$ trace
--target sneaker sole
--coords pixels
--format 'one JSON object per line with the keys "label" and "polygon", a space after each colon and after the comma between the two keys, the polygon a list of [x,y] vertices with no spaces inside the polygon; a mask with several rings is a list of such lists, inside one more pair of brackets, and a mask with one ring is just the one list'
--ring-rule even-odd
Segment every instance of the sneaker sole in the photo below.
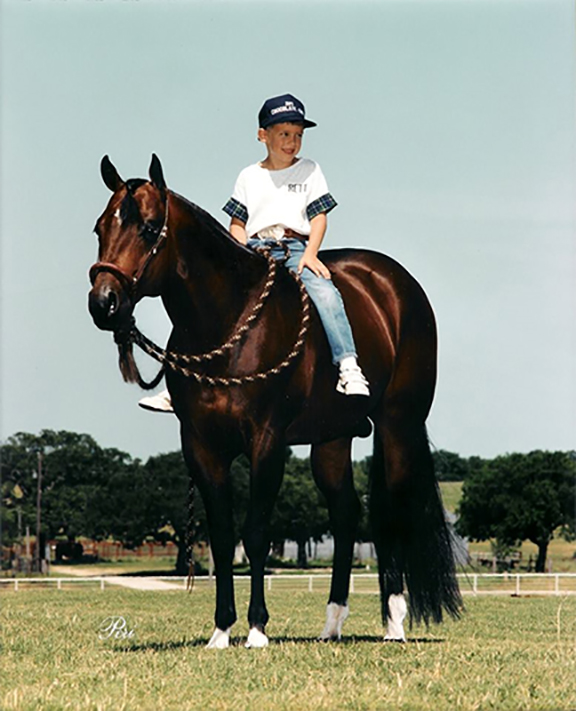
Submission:
{"label": "sneaker sole", "polygon": [[138,402],[138,406],[145,410],[153,412],[163,413],[170,414],[174,414],[174,410],[170,408],[171,409],[163,409]]}

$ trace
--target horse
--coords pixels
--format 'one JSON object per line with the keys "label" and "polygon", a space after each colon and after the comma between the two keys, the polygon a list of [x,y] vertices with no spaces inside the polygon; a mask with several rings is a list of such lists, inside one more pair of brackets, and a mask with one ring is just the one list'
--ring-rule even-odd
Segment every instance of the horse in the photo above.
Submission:
{"label": "horse", "polygon": [[[333,570],[322,640],[339,640],[349,611],[348,600],[355,534],[362,509],[352,479],[351,444],[354,437],[375,434],[370,471],[369,519],[378,562],[382,620],[386,628],[385,640],[405,640],[404,619],[409,611],[411,622],[442,622],[444,612],[458,618],[462,603],[456,579],[451,543],[438,488],[425,423],[434,397],[437,362],[437,337],[434,313],[421,286],[401,265],[388,256],[364,249],[325,250],[320,255],[343,297],[352,326],[360,362],[370,384],[371,397],[345,396],[335,390],[337,374],[319,318],[297,277],[263,253],[242,246],[213,216],[168,188],[159,158],[153,153],[148,179],[122,179],[107,155],[101,160],[101,177],[112,194],[95,227],[99,245],[98,260],[90,269],[89,311],[97,328],[114,332],[123,379],[153,388],[164,374],[179,425],[184,459],[205,503],[216,581],[215,629],[207,647],[226,648],[237,617],[234,598],[231,462],[244,453],[250,462],[250,499],[242,536],[251,571],[247,648],[268,645],[264,578],[265,562],[270,549],[269,522],[282,480],[287,446],[311,444],[311,470],[327,502],[334,545]],[[165,350],[155,346],[135,328],[134,306],[143,297],[160,297],[173,327]],[[164,364],[154,383],[144,384],[133,356],[134,343]]]}

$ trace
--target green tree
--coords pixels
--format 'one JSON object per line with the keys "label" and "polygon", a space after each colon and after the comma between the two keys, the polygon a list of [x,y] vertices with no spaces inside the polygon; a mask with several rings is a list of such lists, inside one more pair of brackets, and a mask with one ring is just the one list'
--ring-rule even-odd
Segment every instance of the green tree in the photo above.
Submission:
{"label": "green tree", "polygon": [[494,537],[500,545],[513,546],[524,540],[532,541],[538,548],[536,572],[544,572],[548,545],[559,526],[574,532],[576,462],[568,453],[535,451],[528,454],[512,454],[496,458],[472,473],[464,483],[457,525],[457,532],[474,540],[487,540]]}
{"label": "green tree", "polygon": [[372,457],[368,456],[361,460],[353,463],[354,484],[362,507],[360,520],[358,526],[356,537],[357,542],[372,542],[372,536],[369,523],[369,511],[370,479],[370,470]]}
{"label": "green tree", "polygon": [[477,457],[465,458],[456,453],[444,450],[435,450],[432,454],[435,470],[436,478],[440,481],[464,481],[474,471],[481,467],[484,461]]}
{"label": "green tree", "polygon": [[[4,488],[7,481],[12,488],[16,485],[22,494],[18,503],[22,516],[22,526],[28,525],[35,532],[38,476],[41,470],[41,533],[51,538],[61,534],[71,537],[82,535],[98,539],[107,535],[107,519],[104,509],[107,505],[105,490],[110,476],[133,465],[129,455],[114,449],[102,449],[90,435],[63,431],[42,430],[39,435],[21,432],[10,437],[0,449]],[[6,519],[8,538],[14,540],[16,533],[13,524],[13,515]],[[13,509],[17,503],[11,499],[6,504]]]}
{"label": "green tree", "polygon": [[289,539],[296,542],[298,547],[298,567],[307,567],[306,543],[311,539],[319,541],[329,529],[328,512],[326,502],[313,481],[309,460],[294,457],[289,449],[287,456],[286,468],[283,482],[271,521],[272,541],[275,546]]}
{"label": "green tree", "polygon": [[[176,565],[176,572],[184,576],[188,571],[186,559],[188,520],[189,473],[180,450],[175,452],[150,457],[144,466],[144,484],[147,488],[146,525],[148,535],[152,535],[157,540],[164,542],[170,540],[176,544],[178,551]],[[196,487],[194,491],[193,522],[193,541],[204,541],[208,540],[205,511],[202,501]]]}

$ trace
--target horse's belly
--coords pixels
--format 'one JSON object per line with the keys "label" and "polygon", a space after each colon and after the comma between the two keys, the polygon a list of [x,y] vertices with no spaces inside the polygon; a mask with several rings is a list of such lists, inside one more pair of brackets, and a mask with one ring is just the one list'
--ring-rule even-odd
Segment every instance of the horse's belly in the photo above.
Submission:
{"label": "horse's belly", "polygon": [[288,427],[286,431],[287,445],[306,444],[317,444],[330,441],[344,437],[368,437],[372,431],[372,426],[366,415],[366,404],[345,408],[341,406],[338,411],[327,411],[321,414],[313,409],[305,409]]}

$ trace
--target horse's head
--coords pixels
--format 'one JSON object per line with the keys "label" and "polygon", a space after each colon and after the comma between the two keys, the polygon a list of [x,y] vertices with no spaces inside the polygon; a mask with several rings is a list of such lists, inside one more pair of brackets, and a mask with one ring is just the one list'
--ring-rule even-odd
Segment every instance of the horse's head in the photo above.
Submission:
{"label": "horse's head", "polygon": [[92,288],[89,294],[89,310],[95,324],[98,328],[119,333],[126,329],[130,323],[134,305],[141,297],[158,295],[164,269],[162,256],[156,256],[164,245],[167,237],[168,195],[159,159],[153,154],[149,172],[150,180],[136,179],[123,181],[107,156],[101,160],[101,174],[105,184],[113,193],[104,211],[97,221],[95,229],[99,242],[98,260],[90,269]]}

